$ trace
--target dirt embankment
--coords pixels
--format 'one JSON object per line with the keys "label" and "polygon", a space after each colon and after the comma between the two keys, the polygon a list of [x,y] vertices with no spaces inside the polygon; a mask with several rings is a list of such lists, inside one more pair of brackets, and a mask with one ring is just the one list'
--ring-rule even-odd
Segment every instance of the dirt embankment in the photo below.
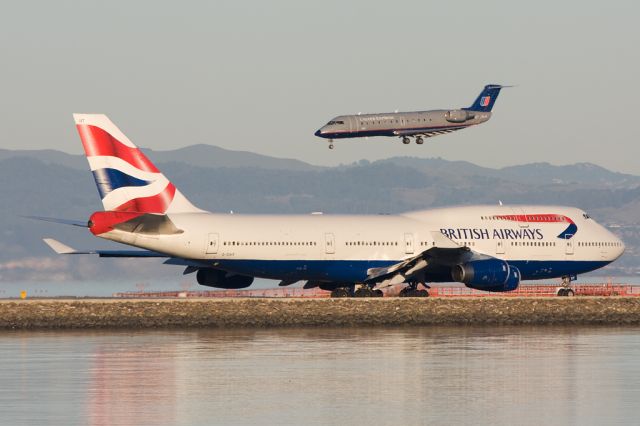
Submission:
{"label": "dirt embankment", "polygon": [[224,327],[325,326],[360,325],[371,326],[485,324],[497,325],[590,324],[640,324],[640,298],[604,297],[576,297],[572,298],[464,298],[448,299],[441,298],[423,299],[388,298],[360,299],[232,299],[142,300],[33,300],[0,302],[0,329],[64,329],[109,328]]}

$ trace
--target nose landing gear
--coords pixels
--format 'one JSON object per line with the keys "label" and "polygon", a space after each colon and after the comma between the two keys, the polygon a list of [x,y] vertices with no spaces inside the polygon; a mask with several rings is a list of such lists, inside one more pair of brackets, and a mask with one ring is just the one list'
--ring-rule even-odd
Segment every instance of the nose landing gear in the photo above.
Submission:
{"label": "nose landing gear", "polygon": [[331,139],[329,139],[329,149],[334,149],[334,147],[333,140]]}
{"label": "nose landing gear", "polygon": [[575,291],[574,290],[570,288],[571,281],[571,277],[569,276],[563,276],[562,278],[562,282],[561,287],[557,288],[556,294],[557,296],[566,297],[571,297],[575,295]]}

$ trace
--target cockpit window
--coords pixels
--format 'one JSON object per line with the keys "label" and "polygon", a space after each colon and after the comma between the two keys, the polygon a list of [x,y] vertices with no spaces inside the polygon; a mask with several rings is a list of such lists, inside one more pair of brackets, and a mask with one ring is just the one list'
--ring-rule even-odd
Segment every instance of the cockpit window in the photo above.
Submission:
{"label": "cockpit window", "polygon": [[583,218],[586,219],[590,219],[590,216],[588,214],[584,213],[583,214]]}
{"label": "cockpit window", "polygon": [[340,120],[333,120],[331,121],[330,121],[326,124],[329,125],[344,124],[344,121]]}

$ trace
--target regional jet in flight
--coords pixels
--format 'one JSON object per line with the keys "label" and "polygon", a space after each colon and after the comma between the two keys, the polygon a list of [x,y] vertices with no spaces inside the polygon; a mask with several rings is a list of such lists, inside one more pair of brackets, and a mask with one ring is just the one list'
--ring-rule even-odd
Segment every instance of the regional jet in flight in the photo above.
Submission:
{"label": "regional jet in flight", "polygon": [[471,106],[467,108],[448,110],[440,110],[370,114],[344,115],[333,118],[325,125],[315,132],[315,136],[321,137],[329,140],[329,148],[333,149],[333,139],[381,136],[400,137],[405,145],[410,143],[410,138],[415,137],[416,144],[423,144],[423,137],[427,138],[448,133],[488,121],[491,117],[493,107],[501,89],[509,86],[491,84],[486,86]]}
{"label": "regional jet in flight", "polygon": [[496,292],[510,291],[517,288],[521,280],[563,278],[567,295],[572,294],[568,286],[572,277],[603,267],[621,256],[625,248],[622,241],[579,209],[570,207],[529,205],[521,206],[493,205],[444,208],[393,215],[251,215],[212,213],[195,207],[174,185],[104,114],[74,114],[75,122],[105,210],[92,213],[88,222],[46,218],[39,219],[86,227],[96,236],[143,250],[102,250],[78,251],[55,240],[44,239],[59,254],[96,254],[102,257],[154,257],[164,259],[165,264],[183,266],[185,274],[195,273],[198,283],[205,286],[230,289],[249,287],[256,277],[280,280],[280,286],[305,281],[305,286],[331,290],[333,296],[377,296],[387,286],[402,284],[404,296],[426,296],[417,284],[457,281],[475,289]]}

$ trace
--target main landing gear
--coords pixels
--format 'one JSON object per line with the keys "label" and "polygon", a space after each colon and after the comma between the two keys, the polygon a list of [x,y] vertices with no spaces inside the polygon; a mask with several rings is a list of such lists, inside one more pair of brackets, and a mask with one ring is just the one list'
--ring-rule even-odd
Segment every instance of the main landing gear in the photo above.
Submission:
{"label": "main landing gear", "polygon": [[557,296],[567,297],[571,297],[575,295],[575,291],[574,290],[570,288],[571,281],[571,277],[569,276],[563,276],[562,278],[562,282],[561,287],[558,288],[556,292]]}
{"label": "main landing gear", "polygon": [[420,283],[409,283],[409,285],[401,290],[398,297],[429,297],[428,291],[422,282],[422,286],[425,288],[419,289],[418,287]]}
{"label": "main landing gear", "polygon": [[331,298],[356,297],[382,297],[384,293],[380,290],[374,289],[366,285],[361,285],[356,288],[356,286],[352,286],[338,287],[331,291]]}
{"label": "main landing gear", "polygon": [[[411,140],[410,137],[406,136],[403,136],[401,139],[403,144],[407,145],[410,144]],[[422,136],[416,136],[415,139],[416,144],[421,145],[424,143]]]}
{"label": "main landing gear", "polygon": [[[343,286],[334,288],[331,292],[331,298],[341,298],[354,297],[358,298],[363,297],[383,297],[383,293],[380,289],[375,289],[365,284],[357,284],[359,285]],[[415,282],[407,283],[408,285],[400,291],[398,297],[429,297],[428,286],[423,283]]]}

